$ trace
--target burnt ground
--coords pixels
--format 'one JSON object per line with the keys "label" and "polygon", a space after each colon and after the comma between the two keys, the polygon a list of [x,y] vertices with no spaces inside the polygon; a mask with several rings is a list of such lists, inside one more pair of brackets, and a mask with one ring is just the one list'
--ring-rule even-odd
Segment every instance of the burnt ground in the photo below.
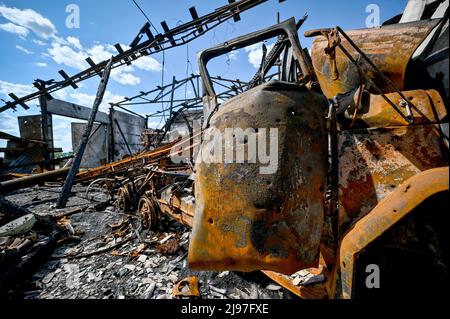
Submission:
{"label": "burnt ground", "polygon": [[197,272],[190,270],[187,264],[187,257],[190,229],[164,216],[156,230],[140,232],[138,218],[120,213],[114,206],[103,207],[100,211],[96,204],[103,202],[108,198],[102,192],[92,193],[94,200],[88,200],[85,193],[86,187],[76,186],[65,210],[56,210],[54,206],[61,188],[57,186],[36,187],[8,195],[6,199],[39,215],[54,215],[81,206],[82,211],[67,218],[66,223],[78,241],[63,241],[44,262],[40,263],[32,276],[19,283],[7,293],[9,298],[32,299],[170,299],[174,298],[172,291],[174,284],[187,277],[198,276],[199,282],[200,298],[271,299],[298,298],[288,291],[280,287],[260,272],[248,273],[226,272]]}

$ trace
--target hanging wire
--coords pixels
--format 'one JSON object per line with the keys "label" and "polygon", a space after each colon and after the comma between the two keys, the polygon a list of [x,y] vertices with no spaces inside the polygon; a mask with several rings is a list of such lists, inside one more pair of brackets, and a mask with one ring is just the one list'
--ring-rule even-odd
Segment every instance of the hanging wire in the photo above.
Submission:
{"label": "hanging wire", "polygon": [[[189,74],[189,67],[191,67],[191,71],[193,71],[192,65],[190,61],[189,44],[187,44],[186,47],[186,78],[188,78]],[[187,93],[188,81],[186,81],[185,86],[185,101],[187,98]]]}
{"label": "hanging wire", "polygon": [[[159,32],[155,27],[147,15],[144,11],[135,0],[132,0],[135,5],[140,11],[149,23],[150,25],[156,33],[160,33]],[[165,67],[165,52],[163,49],[162,53],[163,55],[162,68],[161,87],[164,87]],[[159,128],[163,119],[165,120],[166,119],[165,112],[165,107],[163,103],[162,106],[162,110],[163,112],[161,118],[160,116],[160,121],[158,124],[157,129]]]}
{"label": "hanging wire", "polygon": [[[231,58],[230,53],[226,53],[226,58],[225,62],[227,66],[227,68],[223,74],[224,76],[227,75],[230,70],[231,66]],[[229,37],[229,29],[230,23],[233,27],[233,29],[232,33],[234,33],[234,25],[231,21],[227,21],[225,29],[224,38],[223,42],[225,42]]]}
{"label": "hanging wire", "polygon": [[[165,51],[162,52],[163,56],[162,67],[162,72],[161,87],[164,88],[164,82],[165,70]],[[165,111],[165,107],[163,103],[161,104],[162,108],[162,119],[163,117],[165,121],[166,120]],[[163,93],[164,91],[164,89],[163,88]]]}
{"label": "hanging wire", "polygon": [[151,26],[155,31],[156,33],[160,33],[159,32],[154,26],[153,23],[152,23],[147,15],[135,0],[132,0],[133,2],[136,6],[141,12],[144,16]]}

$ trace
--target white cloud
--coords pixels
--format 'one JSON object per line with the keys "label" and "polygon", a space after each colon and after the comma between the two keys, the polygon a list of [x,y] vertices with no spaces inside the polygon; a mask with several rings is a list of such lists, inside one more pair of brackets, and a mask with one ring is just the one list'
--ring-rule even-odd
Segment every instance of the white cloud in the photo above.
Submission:
{"label": "white cloud", "polygon": [[68,95],[69,95],[68,90],[68,88],[67,87],[52,93],[52,96],[58,99],[62,100],[66,100]]}
{"label": "white cloud", "polygon": [[68,118],[59,116],[53,116],[53,128],[54,146],[57,148],[62,148],[63,152],[67,152],[72,151],[72,144],[71,127],[71,123],[78,120]]}
{"label": "white cloud", "polygon": [[36,66],[41,67],[47,67],[48,66],[47,63],[43,62],[38,62],[33,64]]}
{"label": "white cloud", "polygon": [[134,62],[133,61],[133,65],[140,69],[147,71],[159,72],[162,71],[162,64],[151,56],[144,56],[146,57],[142,57]]}
{"label": "white cloud", "polygon": [[[78,39],[68,36],[67,41],[77,49],[61,44],[60,41],[54,41],[51,48],[48,51],[49,55],[56,63],[72,67],[79,70],[83,70],[88,66],[84,59],[87,57],[91,57],[94,61],[98,62],[110,59],[113,56],[117,54],[113,45],[107,44],[108,45],[97,44],[88,49],[84,49]],[[111,70],[111,78],[123,85],[136,85],[140,83],[141,79],[132,73],[135,72],[134,66],[142,70],[149,71],[158,72],[162,70],[162,66],[158,61],[151,57],[143,57],[135,62],[134,61],[133,66],[124,66]],[[123,45],[124,49],[128,48]]]}
{"label": "white cloud", "polygon": [[0,24],[0,29],[1,29],[8,32],[17,34],[22,37],[26,37],[29,33],[28,29],[18,25],[11,23],[7,23],[3,24]]}
{"label": "white cloud", "polygon": [[4,5],[0,5],[0,14],[5,18],[14,24],[22,27],[32,31],[39,37],[46,39],[50,38],[55,36],[57,32],[56,28],[51,21],[32,9],[26,9],[22,10],[17,8],[11,7],[7,7]]}
{"label": "white cloud", "polygon": [[[138,68],[142,70],[155,72],[159,72],[162,71],[162,64],[151,56],[144,56],[133,62],[133,65]],[[121,46],[125,51],[130,49],[129,45],[121,44]],[[115,50],[115,49],[112,45],[108,46],[113,50]]]}
{"label": "white cloud", "polygon": [[[70,67],[82,71],[89,67],[85,59],[90,56],[97,63],[109,59],[118,53],[112,44],[101,44],[97,42],[90,48],[84,48],[79,38],[71,36],[66,38],[58,37],[56,28],[51,21],[35,11],[30,9],[23,10],[11,7],[0,4],[0,15],[6,18],[10,23],[0,25],[1,29],[8,29],[7,31],[16,33],[25,38],[31,30],[42,39],[51,39],[51,45],[46,52],[41,54],[42,57],[49,58],[58,64]],[[133,62],[133,66],[125,66],[118,68],[112,70],[111,75],[112,79],[124,85],[136,85],[140,83],[141,79],[133,73],[138,69],[153,72],[160,72],[163,66],[157,60],[150,56],[142,57],[138,60]],[[34,39],[33,42],[38,45],[44,46],[48,44],[40,39]],[[16,48],[27,54],[32,54],[32,52],[18,45]],[[45,67],[47,63],[35,63],[36,66]],[[121,44],[124,50],[128,50],[129,46]]]}
{"label": "white cloud", "polygon": [[67,132],[68,128],[69,130],[71,126],[71,122],[75,119],[71,119],[60,116],[55,116],[54,118],[54,122],[53,129],[56,130],[63,130]]}
{"label": "white cloud", "polygon": [[52,43],[52,47],[47,50],[50,56],[56,63],[68,66],[79,70],[83,70],[89,66],[85,60],[86,56],[84,52],[80,51],[76,51],[68,46],[64,46],[59,43],[55,42]]}
{"label": "white cloud", "polygon": [[111,76],[114,80],[123,85],[136,85],[140,83],[140,78],[136,76],[135,76],[130,72],[134,72],[134,68],[131,66],[122,66],[122,67],[114,69],[111,72]]}
{"label": "white cloud", "polygon": [[19,137],[20,136],[19,127],[18,123],[17,116],[14,116],[7,112],[4,112],[0,113],[0,131]]}
{"label": "white cloud", "polygon": [[28,55],[34,54],[34,52],[30,51],[27,49],[19,45],[16,45],[16,49],[18,49],[18,50],[23,52]]}
{"label": "white cloud", "polygon": [[[95,95],[92,95],[78,91],[73,91],[69,88],[65,88],[52,93],[52,96],[58,99],[65,100],[77,104],[88,107],[92,107],[95,99]],[[8,94],[13,93],[20,97],[30,94],[37,90],[31,85],[27,85],[11,83],[6,81],[0,80],[0,94],[9,99]],[[109,103],[115,103],[120,101],[125,98],[122,96],[113,94],[111,91],[107,90],[104,95],[103,101],[100,107],[101,110],[108,112],[109,108]],[[79,89],[83,88],[82,84]]]}
{"label": "white cloud", "polygon": [[34,43],[41,46],[45,46],[48,44],[44,42],[44,41],[36,39],[33,39],[33,43]]}
{"label": "white cloud", "polygon": [[67,42],[69,43],[76,48],[80,50],[84,49],[83,48],[81,44],[79,39],[78,38],[69,36],[69,37],[66,38]]}
{"label": "white cloud", "polygon": [[87,55],[88,55],[93,58],[94,61],[98,62],[110,59],[115,53],[112,48],[114,47],[110,45],[95,44],[92,48],[91,48],[86,51]]}
{"label": "white cloud", "polygon": [[[254,68],[259,69],[261,62],[263,56],[262,43],[259,43],[252,45],[245,48],[245,50],[248,54],[248,60],[249,62]],[[274,45],[272,44],[270,45],[266,45],[267,47],[267,54],[272,49]]]}
{"label": "white cloud", "polygon": [[148,122],[148,127],[153,129],[157,129],[161,127],[161,126],[165,124],[164,123],[163,121],[159,122],[160,121],[150,121],[152,122]]}
{"label": "white cloud", "polygon": [[235,51],[230,51],[232,52],[228,53],[228,57],[229,59],[234,61],[237,60],[238,51],[237,50],[233,50]]}
{"label": "white cloud", "polygon": [[33,93],[35,90],[32,85],[15,84],[1,80],[0,81],[0,94],[2,94],[6,97],[9,93],[13,93],[20,97],[21,96],[27,95]]}

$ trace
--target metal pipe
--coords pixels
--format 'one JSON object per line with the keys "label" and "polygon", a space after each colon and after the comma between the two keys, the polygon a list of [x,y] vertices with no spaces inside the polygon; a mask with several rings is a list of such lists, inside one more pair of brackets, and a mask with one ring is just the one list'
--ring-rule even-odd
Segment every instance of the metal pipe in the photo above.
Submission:
{"label": "metal pipe", "polygon": [[66,177],[70,169],[69,167],[39,174],[32,175],[0,183],[0,194],[4,194],[13,192],[22,189],[34,186],[41,183],[58,180],[57,179]]}

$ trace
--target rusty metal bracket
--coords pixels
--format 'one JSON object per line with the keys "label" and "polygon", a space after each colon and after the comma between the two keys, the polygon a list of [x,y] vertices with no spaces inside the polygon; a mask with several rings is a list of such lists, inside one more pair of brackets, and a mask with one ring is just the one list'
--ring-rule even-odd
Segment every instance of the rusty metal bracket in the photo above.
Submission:
{"label": "rusty metal bracket", "polygon": [[183,297],[200,297],[200,292],[198,286],[199,281],[197,276],[193,276],[182,280],[177,283],[174,287],[173,289],[173,293],[174,297],[178,298]]}

